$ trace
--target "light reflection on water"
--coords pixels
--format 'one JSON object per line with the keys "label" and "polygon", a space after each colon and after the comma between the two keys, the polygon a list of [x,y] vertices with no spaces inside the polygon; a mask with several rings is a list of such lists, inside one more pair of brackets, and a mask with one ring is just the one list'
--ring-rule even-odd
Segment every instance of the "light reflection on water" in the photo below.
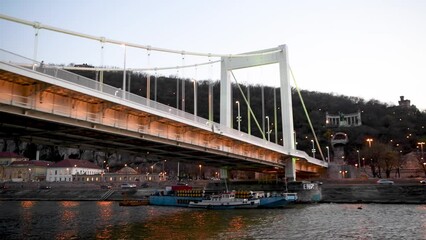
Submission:
{"label": "light reflection on water", "polygon": [[13,201],[9,202],[0,202],[0,239],[310,239],[426,239],[426,205],[364,204],[324,204],[302,205],[284,209],[257,209],[218,211],[181,208],[148,206],[132,207],[121,207],[115,202],[80,202],[66,201],[58,202]]}

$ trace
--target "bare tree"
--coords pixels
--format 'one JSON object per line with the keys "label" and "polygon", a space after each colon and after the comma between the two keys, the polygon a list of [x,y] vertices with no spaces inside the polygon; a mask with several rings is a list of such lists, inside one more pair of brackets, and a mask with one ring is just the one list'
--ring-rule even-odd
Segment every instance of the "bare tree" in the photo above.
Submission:
{"label": "bare tree", "polygon": [[377,177],[382,178],[382,169],[388,179],[389,178],[392,170],[398,169],[399,164],[398,159],[398,153],[393,150],[391,146],[381,143],[374,143],[371,147],[367,147],[362,150],[362,153],[365,158],[370,160],[369,164],[373,175],[373,177]]}

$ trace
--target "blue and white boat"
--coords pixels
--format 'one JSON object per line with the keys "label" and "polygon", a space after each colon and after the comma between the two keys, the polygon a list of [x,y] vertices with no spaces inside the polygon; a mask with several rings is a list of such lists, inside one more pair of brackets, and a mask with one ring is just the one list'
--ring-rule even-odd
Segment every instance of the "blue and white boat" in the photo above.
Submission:
{"label": "blue and white boat", "polygon": [[235,193],[231,192],[232,193],[224,193],[210,196],[210,198],[195,202],[196,201],[191,201],[187,207],[194,208],[217,209],[239,209],[254,208],[258,208],[260,204],[260,199],[245,199],[235,198]]}
{"label": "blue and white boat", "polygon": [[284,207],[288,205],[288,204],[295,203],[297,200],[297,194],[295,193],[283,193],[279,194],[272,194],[268,196],[259,198],[260,202],[259,208],[275,208]]}

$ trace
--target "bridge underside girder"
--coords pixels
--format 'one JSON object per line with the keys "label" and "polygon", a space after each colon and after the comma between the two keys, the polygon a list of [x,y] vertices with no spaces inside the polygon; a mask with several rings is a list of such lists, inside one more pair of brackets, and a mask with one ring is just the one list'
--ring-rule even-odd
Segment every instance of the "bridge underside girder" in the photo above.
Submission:
{"label": "bridge underside girder", "polygon": [[260,171],[267,170],[271,168],[260,163],[250,162],[246,160],[224,155],[219,156],[215,153],[205,150],[192,149],[182,143],[177,142],[170,144],[149,141],[148,136],[141,135],[137,138],[130,136],[120,135],[105,131],[98,131],[103,126],[92,125],[92,129],[69,125],[25,116],[26,115],[31,115],[31,110],[22,115],[4,112],[8,108],[9,112],[12,112],[9,106],[0,104],[0,139],[18,139],[22,141],[40,144],[50,145],[80,149],[101,151],[122,152],[126,152],[154,161],[164,160],[164,159],[190,163],[197,163],[201,162],[206,165],[216,167],[225,167],[233,169]]}

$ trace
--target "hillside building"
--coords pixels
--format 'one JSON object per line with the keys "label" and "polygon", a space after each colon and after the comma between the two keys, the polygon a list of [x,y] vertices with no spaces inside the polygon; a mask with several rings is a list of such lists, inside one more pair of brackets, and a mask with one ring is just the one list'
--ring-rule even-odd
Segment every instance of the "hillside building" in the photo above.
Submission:
{"label": "hillside building", "polygon": [[345,114],[341,113],[334,115],[330,114],[326,111],[326,125],[329,127],[350,127],[361,126],[362,124],[361,116],[361,112],[359,111],[355,113]]}

